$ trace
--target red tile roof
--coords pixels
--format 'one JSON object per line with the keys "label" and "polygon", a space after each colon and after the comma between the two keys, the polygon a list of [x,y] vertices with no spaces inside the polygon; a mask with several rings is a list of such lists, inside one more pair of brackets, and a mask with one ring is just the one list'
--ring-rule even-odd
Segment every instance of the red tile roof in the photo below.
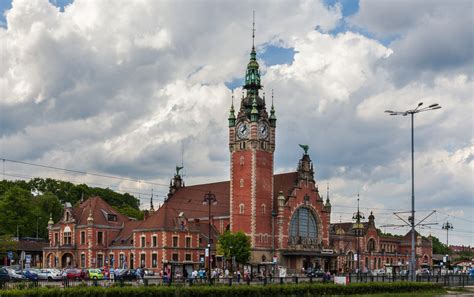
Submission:
{"label": "red tile roof", "polygon": [[[89,198],[77,206],[73,208],[73,215],[76,221],[76,225],[87,225],[87,219],[89,215],[91,208],[92,210],[92,216],[94,220],[94,225],[114,226],[118,227],[123,226],[124,223],[129,221],[129,218],[122,214],[116,210],[100,197],[95,196]],[[107,217],[108,214],[113,214],[117,216],[117,221],[109,221]]]}

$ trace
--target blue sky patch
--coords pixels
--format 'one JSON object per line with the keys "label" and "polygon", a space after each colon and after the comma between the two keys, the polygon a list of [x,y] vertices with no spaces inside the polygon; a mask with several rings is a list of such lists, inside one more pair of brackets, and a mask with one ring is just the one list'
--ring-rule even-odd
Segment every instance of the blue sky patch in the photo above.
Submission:
{"label": "blue sky patch", "polygon": [[285,48],[272,45],[268,45],[260,55],[257,54],[264,62],[267,66],[286,64],[292,64],[294,58],[295,52],[293,48]]}
{"label": "blue sky patch", "polygon": [[[12,8],[12,0],[0,0],[0,13],[1,11],[0,20],[0,27],[8,28],[7,27],[6,19],[5,15],[6,11]],[[64,7],[74,2],[74,0],[49,0],[50,3],[59,8],[61,12],[64,12]]]}

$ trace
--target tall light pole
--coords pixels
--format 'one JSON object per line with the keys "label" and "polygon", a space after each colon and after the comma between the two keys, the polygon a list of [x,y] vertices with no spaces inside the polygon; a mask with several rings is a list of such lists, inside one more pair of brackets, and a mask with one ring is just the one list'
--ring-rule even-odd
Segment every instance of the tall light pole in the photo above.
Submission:
{"label": "tall light pole", "polygon": [[216,204],[217,200],[215,195],[210,191],[204,195],[204,197],[203,204],[207,204],[208,206],[208,256],[208,276],[209,284],[211,284],[211,205]]}
{"label": "tall light pole", "polygon": [[360,238],[363,234],[364,228],[363,223],[362,225],[361,220],[365,219],[364,215],[361,211],[360,213],[359,204],[359,193],[357,196],[357,212],[353,214],[353,220],[355,220],[355,222],[352,227],[353,230],[357,240],[357,277],[359,280],[360,272],[360,256],[361,258],[360,251]]}
{"label": "tall light pole", "polygon": [[417,113],[433,110],[439,109],[442,107],[437,104],[433,104],[427,107],[421,108],[424,103],[420,102],[415,109],[404,111],[398,111],[386,110],[385,112],[391,115],[400,115],[404,116],[411,115],[411,177],[412,181],[411,214],[409,221],[411,224],[411,248],[410,269],[409,273],[413,282],[416,280],[415,271],[415,222],[415,207],[414,184],[414,115]]}

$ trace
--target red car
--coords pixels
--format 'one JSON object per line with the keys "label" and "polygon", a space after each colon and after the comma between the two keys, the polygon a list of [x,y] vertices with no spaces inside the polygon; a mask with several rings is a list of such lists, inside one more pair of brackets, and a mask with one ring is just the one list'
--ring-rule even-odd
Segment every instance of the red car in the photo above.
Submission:
{"label": "red car", "polygon": [[73,269],[68,269],[63,273],[65,274],[67,279],[73,279],[78,280],[82,279],[81,280],[86,278],[86,275],[84,271],[80,269],[79,269],[71,268]]}

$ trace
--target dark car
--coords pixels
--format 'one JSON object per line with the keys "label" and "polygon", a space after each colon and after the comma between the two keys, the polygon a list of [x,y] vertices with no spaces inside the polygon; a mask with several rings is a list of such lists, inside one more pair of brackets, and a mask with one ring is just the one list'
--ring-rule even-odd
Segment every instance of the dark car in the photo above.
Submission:
{"label": "dark car", "polygon": [[136,270],[132,269],[125,269],[123,270],[119,270],[117,274],[116,275],[116,280],[131,281],[136,280],[137,278],[136,274]]}
{"label": "dark car", "polygon": [[32,281],[38,281],[38,276],[37,274],[33,272],[28,270],[24,270],[23,273],[23,275],[27,280]]}
{"label": "dark car", "polygon": [[10,276],[8,272],[5,268],[0,268],[0,283],[10,281]]}
{"label": "dark car", "polygon": [[321,278],[325,276],[325,275],[324,271],[312,269],[313,268],[308,268],[306,272],[307,277],[317,278]]}

